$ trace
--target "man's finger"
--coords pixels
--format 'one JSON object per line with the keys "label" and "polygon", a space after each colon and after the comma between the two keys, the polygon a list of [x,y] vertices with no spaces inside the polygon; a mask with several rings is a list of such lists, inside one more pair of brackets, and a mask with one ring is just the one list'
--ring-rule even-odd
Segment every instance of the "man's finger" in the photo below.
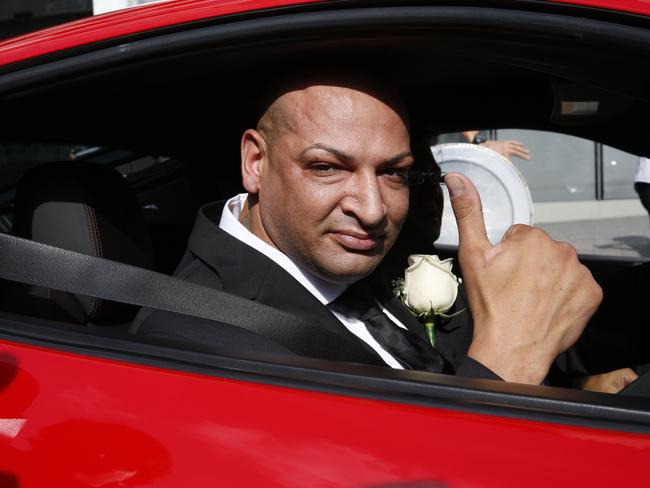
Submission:
{"label": "man's finger", "polygon": [[458,173],[450,173],[445,178],[445,183],[449,191],[451,204],[455,215],[458,229],[459,239],[459,247],[464,247],[468,245],[479,246],[485,249],[492,247],[488,239],[482,212],[482,208],[479,194],[476,188],[468,178]]}
{"label": "man's finger", "polygon": [[638,375],[630,368],[624,368],[622,371],[622,375],[623,387],[625,387],[637,379],[638,379]]}

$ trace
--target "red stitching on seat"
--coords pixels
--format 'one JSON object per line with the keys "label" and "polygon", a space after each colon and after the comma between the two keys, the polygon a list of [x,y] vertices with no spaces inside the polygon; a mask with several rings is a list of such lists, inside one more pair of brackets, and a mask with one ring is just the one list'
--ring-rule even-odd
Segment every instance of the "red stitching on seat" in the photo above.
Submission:
{"label": "red stitching on seat", "polygon": [[[93,207],[88,207],[94,224],[95,234],[96,238],[99,248],[99,256],[102,257],[104,256],[103,244],[96,215],[95,211]],[[95,305],[94,316],[95,320],[100,317],[100,312],[102,309],[102,300],[96,298],[94,304]]]}
{"label": "red stitching on seat", "polygon": [[89,208],[94,225],[95,234],[97,239],[97,242],[99,246],[99,256],[102,257],[104,256],[103,247],[103,245],[96,216],[94,209],[95,208],[89,207],[87,208]]}
{"label": "red stitching on seat", "polygon": [[[94,216],[93,209],[83,203],[83,207],[87,218],[88,230],[91,243],[92,253],[97,257],[99,250],[98,248],[99,244],[99,240],[96,236],[96,228],[94,224]],[[90,308],[89,317],[97,314],[100,306],[100,302],[96,297],[91,297],[91,304]]]}
{"label": "red stitching on seat", "polygon": [[85,212],[87,220],[87,224],[89,236],[92,247],[91,251],[93,255],[97,256],[97,252],[98,253],[96,240],[93,233],[93,226],[89,210],[91,210],[84,203],[83,208]]}

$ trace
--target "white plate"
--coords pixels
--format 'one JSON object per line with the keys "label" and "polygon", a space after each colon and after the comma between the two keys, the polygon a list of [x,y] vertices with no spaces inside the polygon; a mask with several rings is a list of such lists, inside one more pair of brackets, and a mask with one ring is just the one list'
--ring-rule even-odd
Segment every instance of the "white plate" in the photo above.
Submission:
{"label": "white plate", "polygon": [[[500,241],[504,233],[512,224],[519,223],[533,225],[533,205],[528,185],[519,171],[507,158],[488,148],[471,144],[450,143],[432,146],[431,150],[435,159],[443,172],[459,172],[470,178],[477,188],[481,196],[484,217],[489,240],[494,244]],[[458,245],[458,232],[447,189],[443,184],[444,204],[441,233],[436,243],[446,245]]]}

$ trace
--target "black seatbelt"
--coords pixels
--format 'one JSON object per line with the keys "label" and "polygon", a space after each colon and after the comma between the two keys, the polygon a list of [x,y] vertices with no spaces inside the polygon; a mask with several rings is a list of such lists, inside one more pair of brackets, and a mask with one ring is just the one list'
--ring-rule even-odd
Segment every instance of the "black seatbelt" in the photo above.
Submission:
{"label": "black seatbelt", "polygon": [[359,353],[359,345],[294,315],[269,306],[215,289],[203,286],[143,268],[80,253],[5,234],[0,234],[0,278],[7,280],[149,308],[203,318],[242,328],[266,337],[296,353],[312,357],[354,362]]}

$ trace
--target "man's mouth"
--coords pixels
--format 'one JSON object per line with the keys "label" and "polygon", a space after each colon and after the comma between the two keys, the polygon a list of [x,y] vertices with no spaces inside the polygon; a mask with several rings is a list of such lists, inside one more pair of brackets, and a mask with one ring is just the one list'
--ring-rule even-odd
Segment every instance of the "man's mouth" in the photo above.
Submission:
{"label": "man's mouth", "polygon": [[333,233],[334,238],[345,248],[352,251],[369,251],[374,249],[383,243],[385,239],[385,234],[371,234],[353,231],[337,231]]}

